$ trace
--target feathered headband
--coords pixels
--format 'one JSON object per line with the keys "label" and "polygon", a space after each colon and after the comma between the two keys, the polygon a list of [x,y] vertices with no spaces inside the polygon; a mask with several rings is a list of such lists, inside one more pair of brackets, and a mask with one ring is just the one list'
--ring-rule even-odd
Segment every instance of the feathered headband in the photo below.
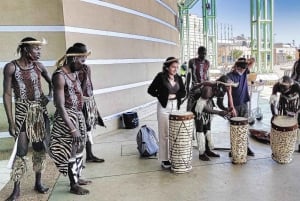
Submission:
{"label": "feathered headband", "polygon": [[84,53],[70,53],[66,54],[59,59],[56,63],[55,66],[59,68],[59,67],[63,66],[68,56],[69,57],[74,57],[87,56],[91,55],[91,51],[88,51]]}

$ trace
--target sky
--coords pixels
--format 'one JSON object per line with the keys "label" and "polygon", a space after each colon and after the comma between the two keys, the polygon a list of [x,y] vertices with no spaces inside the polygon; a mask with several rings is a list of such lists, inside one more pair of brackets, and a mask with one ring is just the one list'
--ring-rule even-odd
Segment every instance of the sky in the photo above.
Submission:
{"label": "sky", "polygon": [[[273,18],[274,28],[273,33],[274,35],[275,43],[290,43],[294,40],[296,45],[299,46],[300,42],[300,30],[298,21],[300,10],[300,0],[274,0],[274,20]],[[232,26],[233,36],[244,34],[246,36],[250,36],[250,0],[216,0],[216,18],[219,27],[221,23]],[[190,13],[195,14],[202,17],[202,2],[203,1],[199,0],[197,4],[190,10]]]}

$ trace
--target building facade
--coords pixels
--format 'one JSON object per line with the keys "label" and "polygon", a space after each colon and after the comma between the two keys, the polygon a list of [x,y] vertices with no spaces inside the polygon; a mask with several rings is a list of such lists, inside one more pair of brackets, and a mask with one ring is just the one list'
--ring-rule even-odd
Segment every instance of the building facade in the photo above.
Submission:
{"label": "building facade", "polygon": [[[146,116],[155,111],[156,100],[147,94],[147,89],[157,72],[161,71],[163,61],[169,56],[179,57],[179,33],[176,26],[178,9],[176,1],[172,0],[109,0],[105,1],[93,0],[20,0],[16,1],[2,0],[0,4],[2,11],[2,16],[0,20],[0,32],[1,50],[0,61],[2,70],[6,62],[18,58],[15,54],[18,43],[22,38],[29,36],[39,39],[46,38],[49,44],[42,48],[42,56],[41,60],[51,74],[55,69],[54,64],[65,52],[67,48],[76,42],[85,43],[92,52],[87,62],[91,67],[95,98],[101,114],[106,122],[107,129],[99,129],[100,133],[115,129],[121,126],[120,115],[128,111],[137,111],[140,117]],[[2,132],[7,130],[7,123],[6,118],[2,118],[0,126]],[[1,113],[4,114],[3,104],[1,104]],[[50,106],[50,111],[54,110],[53,106]],[[0,90],[2,95],[3,90],[1,85]],[[4,80],[2,73],[0,79]]]}

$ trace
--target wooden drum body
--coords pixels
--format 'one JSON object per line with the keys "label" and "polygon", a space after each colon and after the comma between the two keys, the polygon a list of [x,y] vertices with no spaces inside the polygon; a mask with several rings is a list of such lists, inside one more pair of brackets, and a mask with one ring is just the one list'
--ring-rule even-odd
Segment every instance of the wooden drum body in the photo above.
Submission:
{"label": "wooden drum body", "polygon": [[270,141],[272,152],[272,159],[279,163],[284,164],[288,163],[292,161],[292,155],[295,149],[295,145],[297,138],[297,130],[298,126],[297,119],[293,118],[294,117],[282,116],[276,116],[276,117],[272,119],[271,124],[272,125],[270,137]]}
{"label": "wooden drum body", "polygon": [[232,163],[237,164],[242,164],[247,162],[247,154],[248,126],[248,119],[243,117],[234,117],[230,119],[230,137],[231,147],[232,159]]}
{"label": "wooden drum body", "polygon": [[169,119],[169,148],[171,164],[171,170],[177,173],[182,173],[189,172],[192,168],[192,163],[191,165],[192,157],[192,144],[193,134],[194,120],[194,116],[192,112],[175,112],[170,114]]}

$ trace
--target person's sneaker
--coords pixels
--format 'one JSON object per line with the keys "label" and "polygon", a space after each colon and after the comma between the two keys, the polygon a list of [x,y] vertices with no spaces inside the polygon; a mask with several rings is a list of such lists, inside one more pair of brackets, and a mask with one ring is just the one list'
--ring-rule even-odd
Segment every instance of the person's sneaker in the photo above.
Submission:
{"label": "person's sneaker", "polygon": [[209,157],[220,157],[220,155],[211,151],[212,150],[209,150],[205,151],[205,154]]}
{"label": "person's sneaker", "polygon": [[254,152],[248,147],[247,150],[247,155],[250,156],[255,156]]}
{"label": "person's sneaker", "polygon": [[210,161],[210,160],[206,154],[205,153],[203,154],[199,154],[199,159],[203,161]]}
{"label": "person's sneaker", "polygon": [[168,161],[162,161],[161,165],[164,169],[168,169],[171,168],[171,163]]}

